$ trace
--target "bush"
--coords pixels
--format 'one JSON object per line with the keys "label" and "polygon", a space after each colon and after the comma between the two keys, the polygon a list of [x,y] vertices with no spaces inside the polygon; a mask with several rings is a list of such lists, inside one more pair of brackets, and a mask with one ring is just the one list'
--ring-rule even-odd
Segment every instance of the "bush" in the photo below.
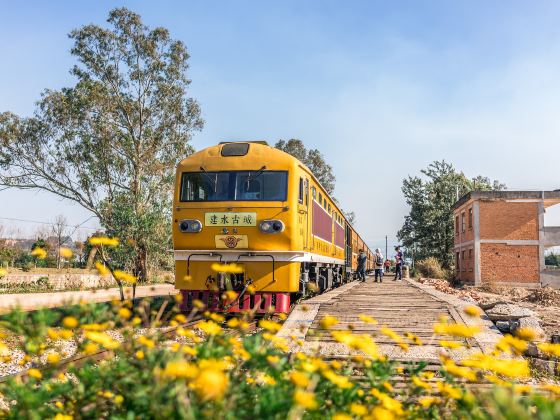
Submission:
{"label": "bush", "polygon": [[415,267],[421,276],[430,278],[441,279],[447,279],[447,273],[442,267],[440,262],[434,257],[430,257],[425,259],[424,259],[417,262]]}
{"label": "bush", "polygon": [[[44,310],[26,313],[15,311],[4,317],[1,331],[25,353],[26,368],[33,367],[25,378],[13,378],[0,384],[0,394],[9,404],[0,405],[0,417],[5,418],[105,418],[120,419],[135,418],[314,419],[473,418],[480,419],[557,418],[560,408],[560,401],[545,397],[544,392],[560,394],[560,386],[552,384],[543,385],[539,394],[515,382],[529,375],[528,362],[520,358],[506,359],[483,354],[472,355],[467,368],[444,358],[438,382],[430,382],[435,372],[424,371],[425,363],[412,364],[403,371],[398,362],[380,355],[372,337],[347,330],[329,330],[339,321],[326,315],[320,324],[337,342],[345,344],[368,355],[346,360],[325,361],[319,353],[307,354],[292,350],[298,338],[292,342],[274,335],[282,326],[270,320],[260,320],[261,332],[246,334],[248,323],[238,318],[227,320],[221,315],[206,313],[207,319],[199,322],[195,328],[178,328],[179,341],[172,342],[156,327],[161,323],[148,303],[133,308],[130,302],[105,305],[87,304],[65,308],[60,311]],[[74,341],[80,352],[94,354],[100,349],[110,350],[103,360],[87,359],[75,364],[61,364],[61,345],[66,340]],[[463,337],[476,333],[472,326],[439,323],[434,326],[435,335]],[[492,391],[471,393],[463,380],[480,381],[485,375],[501,386]],[[387,329],[384,334],[390,337],[405,351],[408,347],[407,340],[421,346],[419,337],[406,337]],[[516,351],[525,341],[505,337],[500,349],[519,355]],[[176,309],[170,313],[172,325],[185,322],[187,318]],[[556,352],[557,348],[549,344],[543,351]],[[8,357],[5,344],[2,354],[5,363]],[[362,316],[363,322],[375,322],[371,317]],[[38,370],[40,359],[48,363]],[[364,373],[356,378],[356,369]]]}

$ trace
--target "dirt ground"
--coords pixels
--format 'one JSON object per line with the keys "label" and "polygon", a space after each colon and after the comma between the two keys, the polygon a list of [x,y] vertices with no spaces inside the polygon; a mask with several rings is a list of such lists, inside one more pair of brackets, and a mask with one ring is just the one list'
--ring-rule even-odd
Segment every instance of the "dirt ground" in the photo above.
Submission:
{"label": "dirt ground", "polygon": [[527,308],[535,312],[539,318],[541,326],[546,333],[548,342],[552,334],[560,334],[560,290],[553,289],[549,287],[531,290],[518,287],[513,288],[496,285],[487,285],[478,287],[466,286],[459,288],[455,288],[450,285],[448,281],[440,279],[421,278],[415,280],[421,283],[429,285],[442,292],[457,296],[466,300],[471,300],[477,303],[483,303],[495,301],[501,301],[511,303],[521,307]]}

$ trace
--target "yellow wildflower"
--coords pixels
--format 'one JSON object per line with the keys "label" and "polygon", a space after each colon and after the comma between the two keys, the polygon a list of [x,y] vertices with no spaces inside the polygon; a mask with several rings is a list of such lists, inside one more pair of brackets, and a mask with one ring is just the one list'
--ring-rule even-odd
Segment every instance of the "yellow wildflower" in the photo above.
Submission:
{"label": "yellow wildflower", "polygon": [[350,406],[350,412],[355,415],[360,417],[364,416],[367,412],[367,407],[361,404],[356,403],[352,403]]}
{"label": "yellow wildflower", "polygon": [[479,307],[472,305],[470,305],[463,308],[463,312],[467,315],[471,317],[480,317],[481,313],[481,311]]}
{"label": "yellow wildflower", "polygon": [[498,359],[479,353],[480,354],[475,354],[466,359],[461,362],[463,366],[476,368],[489,371],[509,377],[515,378],[518,377],[528,377],[530,373],[527,360],[522,360],[512,359],[506,360]]}
{"label": "yellow wildflower", "polygon": [[372,317],[362,314],[360,314],[359,317],[360,320],[364,322],[369,324],[376,325],[378,324],[378,321]]}
{"label": "yellow wildflower", "polygon": [[382,384],[382,386],[389,392],[393,392],[394,390],[393,386],[388,382],[387,381]]}
{"label": "yellow wildflower", "polygon": [[213,368],[208,368],[202,370],[198,375],[193,383],[196,391],[199,397],[204,400],[221,400],[226,392],[229,385],[229,380],[226,374],[221,370]]}
{"label": "yellow wildflower", "polygon": [[279,313],[278,316],[281,319],[279,320],[285,321],[287,319],[288,315],[285,313]]}
{"label": "yellow wildflower", "polygon": [[226,324],[229,328],[235,328],[239,326],[239,319],[234,317],[229,319]]}
{"label": "yellow wildflower", "polygon": [[313,410],[317,408],[318,404],[313,393],[304,391],[299,389],[297,389],[294,394],[294,400],[295,404],[306,409]]}
{"label": "yellow wildflower", "polygon": [[123,308],[125,307],[119,309],[118,314],[121,318],[128,319],[132,316],[132,312],[127,308]]}
{"label": "yellow wildflower", "polygon": [[456,336],[466,338],[471,338],[476,334],[480,332],[480,327],[476,326],[470,326],[459,324],[448,324],[438,323],[434,325],[434,332],[437,334]]}
{"label": "yellow wildflower", "polygon": [[382,392],[375,388],[371,388],[370,394],[379,400],[383,408],[395,414],[400,416],[404,414],[401,403],[388,395]]}
{"label": "yellow wildflower", "polygon": [[422,388],[426,390],[431,390],[431,387],[429,383],[423,381],[419,378],[416,376],[412,376],[411,379],[414,385],[418,387]]}
{"label": "yellow wildflower", "polygon": [[87,354],[92,354],[98,351],[99,349],[99,348],[96,344],[89,342],[84,347],[84,352]]}
{"label": "yellow wildflower", "polygon": [[97,270],[101,276],[106,276],[110,274],[110,272],[108,268],[102,263],[98,261],[95,264],[95,266]]}
{"label": "yellow wildflower", "polygon": [[541,389],[549,391],[557,395],[560,395],[560,385],[556,384],[549,383],[541,386]]}
{"label": "yellow wildflower", "polygon": [[121,344],[107,334],[102,332],[91,331],[87,331],[85,334],[86,338],[93,342],[101,345],[105,348],[111,350],[118,348]]}
{"label": "yellow wildflower", "polygon": [[0,278],[5,277],[3,276],[7,275],[7,270],[3,268],[0,268]]}
{"label": "yellow wildflower", "polygon": [[68,329],[72,329],[77,327],[79,323],[77,319],[76,318],[71,316],[68,316],[63,318],[62,323],[63,326]]}
{"label": "yellow wildflower", "polygon": [[47,363],[52,364],[57,364],[60,362],[61,358],[60,354],[56,353],[57,352],[52,352],[47,355]]}
{"label": "yellow wildflower", "polygon": [[45,259],[47,256],[47,251],[44,249],[39,247],[32,250],[31,255],[34,256],[39,259]]}
{"label": "yellow wildflower", "polygon": [[329,315],[325,315],[321,321],[320,322],[321,327],[324,329],[328,329],[338,324],[338,319],[335,317]]}
{"label": "yellow wildflower", "polygon": [[72,250],[68,248],[64,247],[61,247],[59,250],[59,255],[63,258],[68,259],[72,258],[73,254]]}
{"label": "yellow wildflower", "polygon": [[116,279],[120,281],[132,284],[134,284],[137,282],[137,278],[131,274],[121,270],[114,270],[113,274]]}
{"label": "yellow wildflower", "polygon": [[81,327],[84,331],[102,331],[106,329],[108,327],[106,323],[102,324],[94,323],[92,324],[82,324]]}
{"label": "yellow wildflower", "polygon": [[259,326],[271,332],[277,332],[281,329],[281,325],[275,322],[263,319],[259,321]]}
{"label": "yellow wildflower", "polygon": [[446,348],[453,349],[457,349],[463,347],[463,346],[460,342],[452,341],[441,340],[439,343],[441,346]]}
{"label": "yellow wildflower", "polygon": [[73,416],[72,415],[68,415],[60,413],[58,413],[54,416],[53,420],[73,420]]}
{"label": "yellow wildflower", "polygon": [[113,400],[115,403],[115,404],[119,405],[123,403],[124,401],[124,397],[121,395],[116,395]]}
{"label": "yellow wildflower", "polygon": [[352,384],[346,376],[337,375],[337,374],[330,370],[327,370],[322,372],[323,376],[332,383],[338,387],[342,389],[347,389],[352,387]]}
{"label": "yellow wildflower", "polygon": [[376,420],[391,420],[395,419],[395,415],[390,411],[380,406],[376,406],[372,411],[372,416],[370,417]]}
{"label": "yellow wildflower", "polygon": [[89,240],[90,245],[93,246],[101,246],[103,245],[111,247],[115,247],[119,245],[119,239],[117,238],[101,237],[91,237]]}
{"label": "yellow wildflower", "polygon": [[528,346],[527,342],[518,338],[512,336],[509,334],[505,334],[496,345],[496,349],[505,353],[511,354],[512,350],[516,353],[522,353],[526,350]]}
{"label": "yellow wildflower", "polygon": [[257,382],[264,385],[274,385],[276,384],[276,380],[274,378],[267,374],[261,373],[257,378]]}
{"label": "yellow wildflower", "polygon": [[352,418],[350,415],[343,413],[335,413],[332,418],[332,420],[352,420]]}
{"label": "yellow wildflower", "polygon": [[191,363],[189,363],[183,360],[177,361],[171,361],[167,363],[164,369],[163,374],[164,376],[176,379],[178,378],[187,379],[191,379],[196,377],[199,372],[199,370],[197,366]]}
{"label": "yellow wildflower", "polygon": [[243,267],[233,263],[229,264],[225,264],[213,263],[210,268],[214,271],[222,273],[230,273],[239,274],[244,272]]}
{"label": "yellow wildflower", "polygon": [[556,357],[560,357],[560,344],[543,343],[539,343],[541,344],[538,344],[538,348],[542,351]]}
{"label": "yellow wildflower", "polygon": [[223,300],[229,301],[233,301],[237,298],[238,294],[238,293],[232,290],[227,290],[222,296]]}
{"label": "yellow wildflower", "polygon": [[34,378],[36,379],[40,379],[42,378],[42,374],[39,370],[35,368],[31,368],[30,370],[29,368],[28,374],[29,376]]}
{"label": "yellow wildflower", "polygon": [[59,337],[60,336],[58,332],[52,328],[48,328],[47,333],[48,337],[52,340],[57,340]]}
{"label": "yellow wildflower", "polygon": [[225,320],[224,316],[221,315],[216,313],[211,313],[209,317],[214,321],[218,323],[222,323],[226,321]]}
{"label": "yellow wildflower", "polygon": [[293,371],[290,376],[290,380],[298,387],[302,388],[306,388],[309,384],[309,379],[307,375],[302,372],[298,371]]}
{"label": "yellow wildflower", "polygon": [[55,404],[56,407],[60,409],[63,409],[64,407],[63,403],[60,401],[56,401]]}
{"label": "yellow wildflower", "polygon": [[254,294],[256,291],[256,287],[252,285],[248,285],[250,286],[247,286],[246,291],[250,294]]}
{"label": "yellow wildflower", "polygon": [[440,392],[440,393],[449,398],[453,399],[457,399],[461,398],[462,393],[460,389],[454,387],[449,384],[442,382],[437,382],[437,387]]}
{"label": "yellow wildflower", "polygon": [[155,342],[152,340],[142,335],[136,338],[138,343],[150,349],[154,348],[155,346]]}
{"label": "yellow wildflower", "polygon": [[275,355],[271,355],[267,356],[267,361],[271,364],[277,364],[280,360],[279,356]]}
{"label": "yellow wildflower", "polygon": [[145,355],[143,351],[142,350],[138,350],[135,354],[135,357],[140,360],[144,359]]}
{"label": "yellow wildflower", "polygon": [[199,322],[196,326],[208,335],[215,335],[219,334],[223,330],[222,329],[219,325],[214,322],[210,320],[206,321],[203,321]]}
{"label": "yellow wildflower", "polygon": [[519,339],[527,341],[533,341],[537,338],[538,334],[537,333],[534,329],[527,327],[523,327],[518,329],[515,331],[515,334]]}
{"label": "yellow wildflower", "polygon": [[412,342],[417,345],[422,346],[423,344],[423,343],[419,337],[409,332],[407,332],[406,334],[405,332],[405,337]]}
{"label": "yellow wildflower", "polygon": [[472,382],[476,381],[477,379],[476,373],[469,369],[469,368],[457,366],[452,360],[444,360],[444,367],[445,371],[452,375],[456,377],[460,377]]}

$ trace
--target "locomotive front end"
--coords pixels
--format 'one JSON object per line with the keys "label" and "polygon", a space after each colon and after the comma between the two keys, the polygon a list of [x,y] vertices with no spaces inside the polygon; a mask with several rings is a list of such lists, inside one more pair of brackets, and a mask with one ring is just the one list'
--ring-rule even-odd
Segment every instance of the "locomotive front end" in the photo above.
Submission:
{"label": "locomotive front end", "polygon": [[292,230],[297,217],[297,211],[291,206],[297,193],[297,186],[291,176],[295,162],[288,155],[259,142],[238,143],[226,143],[205,149],[182,161],[177,168],[173,215],[173,231],[176,277],[176,287],[183,293],[183,308],[188,311],[196,300],[200,300],[211,310],[224,311],[289,312],[290,294],[299,291],[299,264]]}

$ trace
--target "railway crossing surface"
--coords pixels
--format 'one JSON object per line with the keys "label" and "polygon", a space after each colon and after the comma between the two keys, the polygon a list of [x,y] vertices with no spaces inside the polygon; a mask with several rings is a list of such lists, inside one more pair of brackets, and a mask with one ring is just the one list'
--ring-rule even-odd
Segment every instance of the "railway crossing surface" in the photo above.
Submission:
{"label": "railway crossing surface", "polygon": [[[329,331],[351,329],[354,333],[372,335],[378,345],[380,353],[398,360],[423,361],[439,363],[439,355],[444,352],[453,359],[461,359],[472,353],[479,352],[490,353],[501,336],[488,319],[471,319],[463,314],[463,308],[470,303],[439,292],[432,288],[407,280],[396,282],[386,278],[382,283],[373,283],[373,278],[369,277],[364,283],[354,281],[331,291],[307,300],[296,306],[277,335],[287,337],[296,337],[301,340],[299,345],[294,344],[292,350],[318,354],[324,357],[341,357],[362,354],[357,350],[351,350],[343,344],[336,342]],[[440,340],[455,341],[466,340],[451,337],[436,336],[433,332],[433,324],[437,323],[441,316],[446,316],[453,322],[469,325],[478,324],[483,330],[473,338],[461,342],[465,346],[457,350],[450,350],[441,346]],[[398,346],[393,339],[381,333],[382,327],[387,327],[401,336],[407,333],[413,334],[421,340],[421,345],[405,338],[408,347],[407,352]],[[327,314],[338,318],[338,323],[327,330],[321,328],[320,322]],[[366,315],[377,320],[379,324],[373,325],[362,321],[359,315]]]}

